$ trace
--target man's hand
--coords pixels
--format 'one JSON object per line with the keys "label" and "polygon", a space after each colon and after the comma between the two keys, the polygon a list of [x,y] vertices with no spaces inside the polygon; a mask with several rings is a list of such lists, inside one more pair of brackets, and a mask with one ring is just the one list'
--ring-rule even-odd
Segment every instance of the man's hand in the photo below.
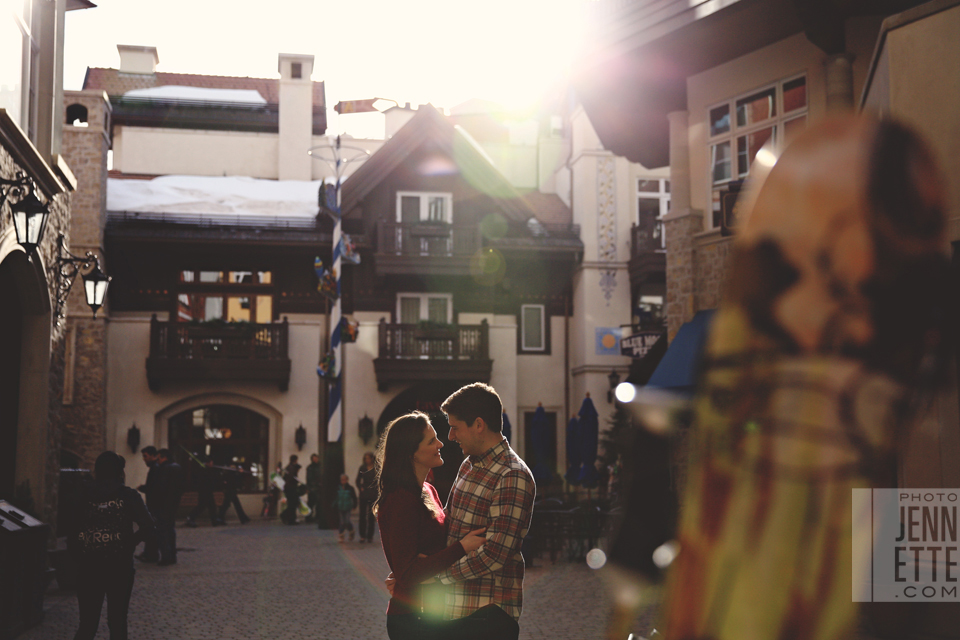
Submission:
{"label": "man's hand", "polygon": [[396,579],[391,571],[385,580],[385,584],[388,591],[391,597],[393,596]]}

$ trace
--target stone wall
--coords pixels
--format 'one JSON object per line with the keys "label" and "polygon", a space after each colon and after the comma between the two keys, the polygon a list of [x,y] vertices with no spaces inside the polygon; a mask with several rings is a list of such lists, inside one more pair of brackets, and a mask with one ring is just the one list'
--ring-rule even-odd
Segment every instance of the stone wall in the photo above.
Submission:
{"label": "stone wall", "polygon": [[726,277],[728,260],[732,246],[732,237],[725,237],[711,236],[700,239],[696,251],[696,284],[697,310],[715,309],[719,306]]}
{"label": "stone wall", "polygon": [[664,218],[664,231],[666,243],[666,293],[665,310],[667,318],[668,339],[672,340],[683,323],[689,321],[697,310],[696,294],[697,276],[695,235],[702,231],[703,222],[701,213],[697,211],[674,212]]}
{"label": "stone wall", "polygon": [[[106,433],[106,356],[107,350],[105,318],[108,309],[101,309],[95,320],[85,299],[79,276],[67,300],[64,323],[67,328],[63,422],[63,449],[79,458],[81,468],[91,468],[97,456],[108,448]],[[81,256],[91,252],[100,257],[102,269],[109,274],[109,267],[103,259],[103,237],[106,219],[107,152],[109,148],[110,105],[104,93],[95,91],[65,92],[64,111],[75,105],[82,105],[87,111],[87,126],[76,126],[69,123],[64,127],[62,147],[63,154],[77,178],[78,187],[73,199],[71,222],[71,252]]]}
{"label": "stone wall", "polygon": [[[38,197],[49,204],[49,217],[42,241],[28,263],[38,269],[36,280],[17,283],[25,298],[25,323],[34,339],[23,346],[30,351],[22,358],[30,360],[31,378],[21,378],[21,396],[17,459],[17,501],[40,519],[55,528],[59,474],[59,454],[64,330],[52,324],[50,316],[56,297],[57,240],[60,233],[69,234],[70,194],[64,191],[55,193],[52,198],[38,189]],[[0,147],[0,178],[13,179],[19,170],[34,178],[24,158],[29,157],[38,162],[35,149],[17,139],[15,135],[7,135]],[[9,205],[4,205],[0,215],[0,239],[12,232]],[[0,255],[0,260],[26,260],[18,248]],[[27,445],[21,455],[20,440]],[[38,372],[49,374],[38,379]],[[34,289],[38,284],[43,289],[38,292]],[[35,341],[39,335],[43,343]]]}

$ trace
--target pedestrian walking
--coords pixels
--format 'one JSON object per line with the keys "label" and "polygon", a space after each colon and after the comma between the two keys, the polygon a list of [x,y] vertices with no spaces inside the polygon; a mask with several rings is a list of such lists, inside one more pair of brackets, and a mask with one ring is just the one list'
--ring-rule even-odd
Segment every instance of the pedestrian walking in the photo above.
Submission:
{"label": "pedestrian walking", "polygon": [[68,533],[68,549],[77,565],[77,593],[80,621],[74,640],[93,640],[99,625],[103,600],[107,599],[110,640],[127,640],[127,618],[134,580],[133,553],[139,541],[155,542],[156,534],[154,523],[137,491],[124,485],[124,459],[110,450],[98,455],[94,469],[94,482],[85,486],[80,500],[73,505],[77,517],[68,520],[76,528]]}
{"label": "pedestrian walking", "polygon": [[160,558],[157,566],[167,566],[177,563],[177,554],[175,520],[183,489],[183,471],[179,464],[173,461],[171,453],[168,448],[158,449],[157,486],[157,493],[158,499],[156,518],[157,536]]}
{"label": "pedestrian walking", "polygon": [[376,524],[375,517],[372,512],[372,507],[378,496],[378,490],[376,484],[376,472],[375,457],[372,452],[366,452],[363,456],[363,462],[359,468],[356,480],[356,488],[358,492],[359,509],[359,532],[360,542],[372,543]]}
{"label": "pedestrian walking", "polygon": [[319,512],[322,474],[322,468],[320,462],[319,454],[311,454],[311,463],[306,467],[307,503],[311,510],[311,514],[306,517],[306,522],[316,522],[320,523],[322,519]]}
{"label": "pedestrian walking", "polygon": [[380,524],[383,550],[392,572],[397,578],[387,610],[387,632],[391,640],[430,640],[451,636],[446,627],[450,625],[442,620],[443,602],[431,608],[427,588],[422,582],[433,577],[485,543],[482,529],[470,532],[460,540],[447,544],[446,516],[435,488],[425,479],[429,471],[444,464],[440,452],[443,446],[426,414],[414,411],[391,422],[387,427],[378,449],[377,457],[379,498],[373,508]]}
{"label": "pedestrian walking", "polygon": [[290,465],[286,468],[283,480],[284,480],[283,493],[286,499],[286,507],[281,515],[281,519],[285,524],[292,525],[298,524],[298,511],[300,504],[300,496],[305,492],[306,488],[301,485],[296,475],[299,469],[299,464],[294,463],[296,456],[292,456]]}
{"label": "pedestrian walking", "polygon": [[222,525],[225,521],[226,513],[232,503],[238,517],[240,524],[246,524],[251,520],[246,514],[238,497],[238,489],[242,476],[245,472],[242,467],[236,466],[221,469],[224,492],[223,502],[219,510],[218,519]]}
{"label": "pedestrian walking", "polygon": [[196,484],[198,496],[197,504],[187,517],[185,525],[193,528],[197,527],[196,517],[207,509],[211,522],[211,526],[217,526],[224,523],[218,517],[214,493],[217,482],[217,473],[213,466],[213,461],[209,457],[201,455],[194,459],[200,469],[194,468],[197,480]]}
{"label": "pedestrian walking", "polygon": [[354,539],[355,533],[351,520],[351,513],[353,509],[357,507],[358,501],[356,491],[349,483],[349,478],[346,474],[342,474],[340,478],[340,483],[338,487],[334,504],[338,512],[339,518],[339,541],[344,543],[344,533],[349,531],[349,538],[351,542]]}
{"label": "pedestrian walking", "polygon": [[[146,482],[138,487],[138,491],[143,492],[147,510],[155,520],[158,503],[157,485],[158,475],[157,449],[151,445],[141,448],[142,459],[148,468]],[[159,561],[159,550],[155,536],[152,538],[144,541],[144,548],[142,553],[136,557],[141,561],[147,563],[153,563]]]}

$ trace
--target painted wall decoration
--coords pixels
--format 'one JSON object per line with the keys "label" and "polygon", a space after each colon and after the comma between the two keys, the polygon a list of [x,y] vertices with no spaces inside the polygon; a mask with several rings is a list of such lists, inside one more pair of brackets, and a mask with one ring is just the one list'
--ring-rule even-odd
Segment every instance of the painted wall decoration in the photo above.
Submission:
{"label": "painted wall decoration", "polygon": [[599,327],[595,329],[595,351],[596,355],[605,355],[620,356],[620,343],[622,336],[622,329],[619,327]]}
{"label": "painted wall decoration", "polygon": [[613,157],[604,157],[598,159],[597,183],[598,261],[605,262],[617,262],[617,233],[616,182],[615,161]]}

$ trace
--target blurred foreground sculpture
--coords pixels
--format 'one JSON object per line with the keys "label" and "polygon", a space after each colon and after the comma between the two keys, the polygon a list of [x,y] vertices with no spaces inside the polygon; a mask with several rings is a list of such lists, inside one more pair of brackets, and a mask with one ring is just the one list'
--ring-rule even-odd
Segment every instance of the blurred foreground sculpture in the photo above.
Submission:
{"label": "blurred foreground sculpture", "polygon": [[851,596],[851,488],[895,486],[895,452],[901,448],[920,405],[943,372],[948,264],[946,249],[943,184],[930,153],[913,133],[897,123],[853,116],[824,121],[799,136],[768,171],[754,170],[742,207],[741,228],[735,243],[722,302],[713,322],[695,407],[689,478],[683,498],[679,533],[680,553],[670,572],[661,628],[668,640],[832,640],[853,636],[858,610]]}

